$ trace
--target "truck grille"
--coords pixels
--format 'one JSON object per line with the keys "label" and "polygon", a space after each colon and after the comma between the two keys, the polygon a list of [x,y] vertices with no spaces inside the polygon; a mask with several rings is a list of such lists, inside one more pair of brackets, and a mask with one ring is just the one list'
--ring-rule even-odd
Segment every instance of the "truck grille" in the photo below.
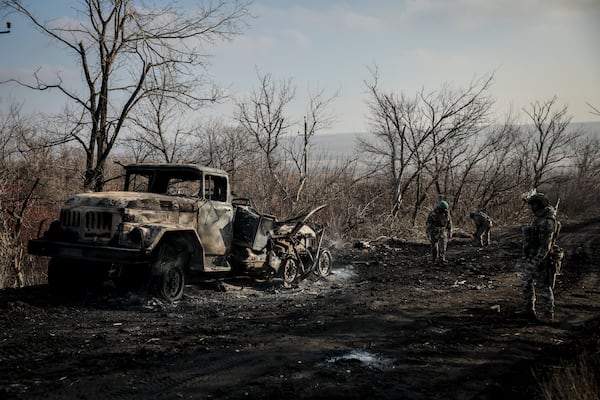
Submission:
{"label": "truck grille", "polygon": [[85,215],[85,228],[86,232],[110,232],[112,224],[112,214],[107,212],[87,212]]}
{"label": "truck grille", "polygon": [[80,225],[81,216],[81,212],[77,211],[66,210],[62,210],[61,213],[60,217],[61,225],[64,227],[79,227]]}
{"label": "truck grille", "polygon": [[66,210],[62,210],[60,218],[62,227],[71,230],[77,230],[85,237],[111,237],[113,221],[113,213],[100,211]]}

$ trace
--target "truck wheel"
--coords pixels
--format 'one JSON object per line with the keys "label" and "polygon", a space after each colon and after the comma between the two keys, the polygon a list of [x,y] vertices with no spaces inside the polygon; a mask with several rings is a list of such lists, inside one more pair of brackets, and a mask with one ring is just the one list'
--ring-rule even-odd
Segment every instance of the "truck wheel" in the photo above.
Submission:
{"label": "truck wheel", "polygon": [[286,258],[283,268],[282,275],[285,287],[289,287],[297,279],[298,275],[298,265],[295,259],[291,258]]}
{"label": "truck wheel", "polygon": [[316,275],[320,277],[325,277],[330,275],[332,267],[332,258],[331,253],[327,250],[322,250],[318,260],[318,264],[315,270]]}
{"label": "truck wheel", "polygon": [[185,272],[188,266],[190,256],[185,245],[180,241],[174,240],[163,243],[158,250],[157,256],[152,265],[152,289],[154,295],[167,301],[172,302],[182,299],[185,283]]}

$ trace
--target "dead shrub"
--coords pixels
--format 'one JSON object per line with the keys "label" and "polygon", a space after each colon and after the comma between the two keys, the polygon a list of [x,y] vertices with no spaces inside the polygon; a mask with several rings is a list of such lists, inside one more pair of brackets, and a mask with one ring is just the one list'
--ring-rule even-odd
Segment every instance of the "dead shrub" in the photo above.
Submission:
{"label": "dead shrub", "polygon": [[575,359],[564,363],[549,374],[547,378],[543,380],[537,379],[541,394],[543,400],[596,400],[600,398],[600,384],[597,372],[599,368],[599,359],[598,354],[591,355],[586,352]]}

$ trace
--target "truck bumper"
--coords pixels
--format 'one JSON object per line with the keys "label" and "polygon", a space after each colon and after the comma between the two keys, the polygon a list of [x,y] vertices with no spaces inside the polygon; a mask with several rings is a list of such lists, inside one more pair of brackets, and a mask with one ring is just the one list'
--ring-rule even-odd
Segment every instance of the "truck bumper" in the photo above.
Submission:
{"label": "truck bumper", "polygon": [[52,257],[61,257],[65,258],[108,263],[142,263],[148,260],[146,251],[139,249],[133,249],[103,246],[102,247],[91,245],[69,243],[67,242],[50,241],[42,239],[33,239],[28,242],[28,253],[34,255]]}

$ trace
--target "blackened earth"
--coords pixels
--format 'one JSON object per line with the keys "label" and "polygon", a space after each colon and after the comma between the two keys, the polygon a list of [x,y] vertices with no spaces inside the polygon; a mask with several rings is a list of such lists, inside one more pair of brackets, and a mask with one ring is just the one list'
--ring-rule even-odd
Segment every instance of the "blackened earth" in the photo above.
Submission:
{"label": "blackened earth", "polygon": [[219,280],[197,279],[188,286],[183,300],[173,305],[136,294],[119,294],[110,287],[68,299],[53,296],[46,285],[0,290],[0,398],[15,399],[325,399],[536,399],[551,375],[582,355],[599,353],[600,287],[600,218],[564,224],[561,242],[568,256],[556,286],[557,322],[549,325],[523,318],[519,270],[520,236],[517,226],[496,230],[491,247],[479,249],[466,237],[451,240],[447,265],[432,264],[427,243],[386,237],[358,248],[351,244],[334,250],[335,265],[331,276],[325,279],[308,279],[289,289],[279,281],[257,283],[243,278]]}

